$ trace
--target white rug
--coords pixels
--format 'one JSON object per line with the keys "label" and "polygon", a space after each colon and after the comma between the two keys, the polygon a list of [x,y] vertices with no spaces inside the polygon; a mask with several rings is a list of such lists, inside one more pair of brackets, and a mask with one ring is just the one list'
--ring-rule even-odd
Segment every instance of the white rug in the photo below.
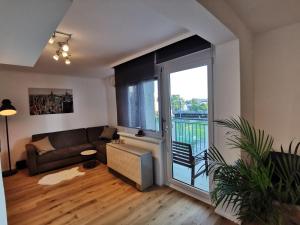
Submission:
{"label": "white rug", "polygon": [[70,169],[65,170],[55,173],[47,175],[41,178],[38,182],[38,184],[43,185],[55,185],[63,181],[71,180],[72,179],[78,176],[81,176],[85,174],[85,172],[81,172],[77,169],[79,169],[79,167],[75,167]]}

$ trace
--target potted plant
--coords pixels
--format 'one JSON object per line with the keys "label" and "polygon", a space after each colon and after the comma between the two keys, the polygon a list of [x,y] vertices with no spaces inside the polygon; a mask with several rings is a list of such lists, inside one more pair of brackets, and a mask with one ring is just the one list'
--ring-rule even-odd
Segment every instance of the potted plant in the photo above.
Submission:
{"label": "potted plant", "polygon": [[237,160],[234,164],[228,164],[224,159],[217,147],[212,146],[207,155],[208,163],[208,167],[203,166],[203,173],[207,172],[212,174],[215,188],[210,194],[213,203],[217,206],[221,205],[226,208],[231,207],[236,213],[237,218],[241,220],[243,224],[276,225],[300,224],[299,216],[296,205],[300,204],[300,157],[296,155],[300,144],[299,142],[293,149],[293,144],[291,143],[287,152],[281,146],[281,152],[277,153],[273,150],[273,138],[262,130],[257,130],[246,120],[242,118],[214,121],[219,125],[229,129],[227,136],[228,144],[232,147],[246,153],[247,157],[242,159]]}

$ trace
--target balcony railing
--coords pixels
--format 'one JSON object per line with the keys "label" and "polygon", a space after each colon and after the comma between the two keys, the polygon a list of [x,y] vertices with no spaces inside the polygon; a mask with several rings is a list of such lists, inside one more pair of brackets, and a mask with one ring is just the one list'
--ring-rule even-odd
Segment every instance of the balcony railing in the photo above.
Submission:
{"label": "balcony railing", "polygon": [[172,139],[175,141],[186,143],[191,145],[192,147],[193,155],[196,155],[202,152],[208,148],[208,121],[206,120],[201,120],[183,119],[179,119],[173,118],[172,121]]}

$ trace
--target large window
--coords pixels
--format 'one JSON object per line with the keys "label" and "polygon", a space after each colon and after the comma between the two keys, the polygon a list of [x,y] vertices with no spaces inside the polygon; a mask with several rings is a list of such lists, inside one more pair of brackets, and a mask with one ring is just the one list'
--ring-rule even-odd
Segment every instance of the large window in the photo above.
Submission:
{"label": "large window", "polygon": [[151,53],[115,67],[116,87],[117,106],[118,124],[120,126],[135,128],[157,132],[159,131],[159,118],[158,87],[157,72],[155,62],[155,53]]}
{"label": "large window", "polygon": [[127,101],[128,107],[127,112],[128,118],[128,122],[127,127],[140,128],[144,130],[159,131],[159,113],[158,90],[158,80],[151,80],[149,81],[144,81],[134,85],[128,86],[127,97]]}
{"label": "large window", "polygon": [[196,35],[183,40],[137,58],[119,65],[115,67],[116,91],[118,125],[126,127],[137,128],[150,131],[160,132],[159,97],[158,65],[164,62],[196,52],[210,47],[210,43]]}

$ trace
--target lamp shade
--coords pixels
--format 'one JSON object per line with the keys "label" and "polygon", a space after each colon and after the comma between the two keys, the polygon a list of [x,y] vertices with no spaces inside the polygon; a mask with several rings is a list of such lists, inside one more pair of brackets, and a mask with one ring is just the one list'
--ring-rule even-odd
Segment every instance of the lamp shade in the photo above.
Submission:
{"label": "lamp shade", "polygon": [[2,102],[2,106],[0,108],[0,115],[3,116],[11,116],[16,114],[17,113],[16,108],[12,105],[10,100],[8,99],[4,99]]}

